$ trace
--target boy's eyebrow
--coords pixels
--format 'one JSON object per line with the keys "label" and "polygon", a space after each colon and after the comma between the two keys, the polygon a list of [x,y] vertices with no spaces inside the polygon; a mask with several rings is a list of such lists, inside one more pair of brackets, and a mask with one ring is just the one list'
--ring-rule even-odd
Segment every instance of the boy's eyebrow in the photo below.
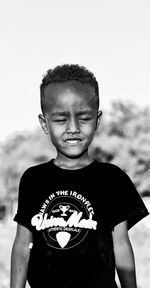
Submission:
{"label": "boy's eyebrow", "polygon": [[93,112],[90,110],[82,110],[78,112],[77,111],[77,115],[88,115],[86,114],[90,115],[93,115]]}
{"label": "boy's eyebrow", "polygon": [[[52,112],[51,115],[52,117],[59,116],[68,116],[70,113],[67,111],[61,111],[63,112],[59,111],[55,111],[57,112]],[[79,116],[82,115],[88,115],[86,114],[90,115],[93,115],[92,111],[90,110],[82,110],[75,113]]]}
{"label": "boy's eyebrow", "polygon": [[66,111],[61,112],[57,111],[56,112],[52,112],[51,115],[52,117],[59,116],[67,116],[68,114],[68,112]]}

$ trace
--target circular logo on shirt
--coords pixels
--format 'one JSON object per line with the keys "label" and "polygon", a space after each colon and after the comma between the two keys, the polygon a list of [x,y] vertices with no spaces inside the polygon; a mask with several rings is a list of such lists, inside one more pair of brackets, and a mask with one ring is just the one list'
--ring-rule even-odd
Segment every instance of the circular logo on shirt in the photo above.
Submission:
{"label": "circular logo on shirt", "polygon": [[59,249],[68,249],[73,247],[77,245],[84,240],[88,233],[90,229],[96,230],[97,222],[92,219],[94,212],[90,202],[86,198],[74,191],[74,194],[68,191],[67,191],[69,195],[62,196],[62,195],[55,197],[49,201],[45,201],[45,205],[43,209],[41,209],[41,215],[40,213],[36,215],[32,218],[32,225],[36,227],[37,230],[43,230],[43,234],[46,241],[48,245],[54,248]]}

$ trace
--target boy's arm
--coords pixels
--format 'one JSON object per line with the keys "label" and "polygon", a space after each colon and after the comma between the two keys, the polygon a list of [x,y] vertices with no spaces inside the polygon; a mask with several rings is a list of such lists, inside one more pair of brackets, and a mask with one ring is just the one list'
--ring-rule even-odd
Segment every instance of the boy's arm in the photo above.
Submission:
{"label": "boy's arm", "polygon": [[10,288],[24,288],[26,283],[26,278],[27,274],[28,264],[30,254],[29,243],[32,242],[32,234],[28,229],[23,226],[19,224],[17,226],[17,230],[15,240],[12,248],[11,261],[11,273]]}
{"label": "boy's arm", "polygon": [[127,226],[127,221],[126,221],[117,225],[114,229],[113,234],[112,232],[113,238],[115,260],[117,272],[121,285],[122,288],[137,288],[136,280],[135,265],[134,256],[131,244],[128,233]]}

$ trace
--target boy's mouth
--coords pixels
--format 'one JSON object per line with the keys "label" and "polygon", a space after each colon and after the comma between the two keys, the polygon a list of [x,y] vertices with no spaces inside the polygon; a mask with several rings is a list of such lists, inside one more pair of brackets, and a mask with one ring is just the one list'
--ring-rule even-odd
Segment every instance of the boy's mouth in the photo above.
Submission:
{"label": "boy's mouth", "polygon": [[73,138],[75,139],[66,139],[65,142],[70,145],[75,145],[79,143],[80,141],[81,143],[81,139]]}

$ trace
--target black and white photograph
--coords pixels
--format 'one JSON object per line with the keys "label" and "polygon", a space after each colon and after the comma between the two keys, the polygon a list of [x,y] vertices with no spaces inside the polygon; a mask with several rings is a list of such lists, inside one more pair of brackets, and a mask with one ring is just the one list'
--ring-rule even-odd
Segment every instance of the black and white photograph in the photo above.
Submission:
{"label": "black and white photograph", "polygon": [[0,2],[0,33],[1,37],[0,54],[0,215],[0,288],[149,288],[150,280],[150,119],[150,2],[146,0],[105,0],[6,0]]}

